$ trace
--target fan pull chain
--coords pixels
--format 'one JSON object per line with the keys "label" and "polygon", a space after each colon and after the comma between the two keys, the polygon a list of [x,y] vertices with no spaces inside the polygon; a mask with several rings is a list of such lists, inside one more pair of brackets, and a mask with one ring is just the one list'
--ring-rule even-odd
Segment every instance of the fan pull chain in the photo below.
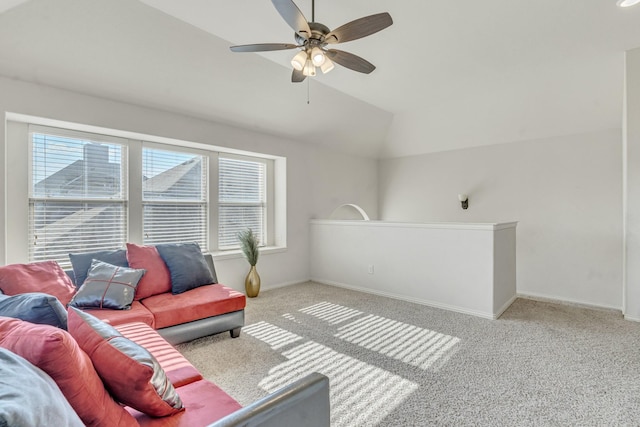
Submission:
{"label": "fan pull chain", "polygon": [[307,103],[309,106],[310,102],[310,79],[307,79]]}

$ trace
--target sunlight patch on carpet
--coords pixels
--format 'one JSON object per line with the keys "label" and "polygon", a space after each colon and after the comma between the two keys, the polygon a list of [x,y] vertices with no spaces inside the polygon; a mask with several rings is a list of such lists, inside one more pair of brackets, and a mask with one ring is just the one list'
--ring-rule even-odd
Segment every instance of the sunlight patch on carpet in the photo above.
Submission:
{"label": "sunlight patch on carpet", "polygon": [[281,353],[290,360],[276,366],[269,371],[269,375],[258,383],[264,390],[271,393],[312,372],[320,372],[330,379],[331,426],[371,426],[381,421],[397,407],[412,393],[418,388],[418,384],[382,369],[346,355],[313,341],[309,341]]}
{"label": "sunlight patch on carpet", "polygon": [[457,350],[456,346],[460,342],[459,338],[379,316],[370,314],[349,324],[339,327],[336,337],[419,368],[424,370],[438,368]]}
{"label": "sunlight patch on carpet", "polygon": [[289,313],[286,313],[281,316],[289,320],[290,320],[295,323],[301,324],[302,323],[300,320],[296,319],[293,315]]}
{"label": "sunlight patch on carpet", "polygon": [[323,302],[298,310],[301,312],[313,316],[330,323],[331,324],[337,324],[362,314],[362,312],[351,308],[327,302]]}
{"label": "sunlight patch on carpet", "polygon": [[278,349],[302,339],[302,337],[298,335],[278,327],[267,322],[262,321],[257,323],[243,327],[242,332],[252,336],[270,345],[274,349]]}

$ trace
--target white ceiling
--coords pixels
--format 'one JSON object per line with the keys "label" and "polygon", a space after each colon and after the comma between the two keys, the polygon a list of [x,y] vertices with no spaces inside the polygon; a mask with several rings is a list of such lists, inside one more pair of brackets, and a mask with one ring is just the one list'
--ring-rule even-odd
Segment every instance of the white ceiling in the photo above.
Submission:
{"label": "white ceiling", "polygon": [[[316,20],[332,28],[366,15],[388,11],[394,19],[394,25],[367,38],[337,46],[363,57],[379,67],[369,76],[340,67],[326,75],[319,75],[309,84],[290,84],[290,59],[295,52],[230,53],[229,45],[268,42],[294,43],[293,33],[268,0],[29,0],[0,0],[0,75],[31,81],[242,126],[312,144],[321,144],[371,157],[401,156],[621,127],[624,51],[640,46],[640,6],[620,10],[613,0],[442,0],[438,1],[316,0]],[[311,20],[311,0],[295,0],[306,17]]]}

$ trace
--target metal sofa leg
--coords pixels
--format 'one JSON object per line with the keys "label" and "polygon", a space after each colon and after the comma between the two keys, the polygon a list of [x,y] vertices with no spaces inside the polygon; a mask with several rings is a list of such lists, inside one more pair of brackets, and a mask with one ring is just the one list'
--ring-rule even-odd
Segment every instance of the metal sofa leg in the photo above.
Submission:
{"label": "metal sofa leg", "polygon": [[241,327],[237,327],[239,328],[235,328],[229,331],[230,333],[231,338],[236,338],[240,336]]}

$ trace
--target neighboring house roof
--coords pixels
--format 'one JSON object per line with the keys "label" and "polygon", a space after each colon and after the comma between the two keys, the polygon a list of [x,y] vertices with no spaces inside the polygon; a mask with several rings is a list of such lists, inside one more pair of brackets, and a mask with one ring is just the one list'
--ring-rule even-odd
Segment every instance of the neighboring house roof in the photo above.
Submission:
{"label": "neighboring house roof", "polygon": [[[169,193],[178,198],[185,188],[194,188],[183,180],[199,179],[200,163],[197,159],[192,159],[144,180],[143,185],[143,192],[157,195]],[[77,160],[35,184],[34,191],[37,196],[48,196],[82,194],[85,160]],[[119,182],[116,177],[119,172],[119,165],[114,163],[108,163],[102,170],[98,178],[102,181]]]}
{"label": "neighboring house roof", "polygon": [[[64,265],[68,267],[68,260],[67,255],[71,246],[75,252],[83,252],[96,250],[92,241],[83,240],[90,235],[103,238],[110,236],[115,237],[116,231],[105,230],[105,224],[113,223],[114,210],[113,206],[105,205],[77,211],[36,229],[32,256],[34,261],[41,261],[53,259],[65,260]],[[86,243],[83,247],[73,246],[82,240]],[[56,209],[55,205],[51,208]]]}
{"label": "neighboring house roof", "polygon": [[[86,233],[88,227],[109,221],[109,206],[98,206],[73,212],[67,215],[68,209],[64,201],[47,202],[47,220],[51,221],[37,228],[36,235],[49,242],[59,242],[75,239],[79,233]],[[194,189],[200,189],[194,186],[192,180],[200,181],[201,163],[198,159],[192,159],[147,179],[143,183],[143,190],[147,198],[153,199],[172,200],[194,196]],[[35,184],[35,194],[39,196],[83,196],[85,184],[85,160],[77,160],[46,178]],[[116,178],[121,166],[113,163],[102,164],[95,175],[89,175],[88,185],[94,186],[99,190],[103,188],[110,192],[108,185],[119,185],[120,180]]]}
{"label": "neighboring house roof", "polygon": [[[97,144],[88,144],[82,147],[83,157],[58,170],[35,184],[33,191],[35,197],[48,198],[46,203],[38,203],[34,206],[35,226],[34,259],[47,259],[50,255],[61,251],[67,242],[75,242],[82,240],[82,236],[93,235],[97,237],[105,232],[105,225],[113,221],[112,205],[106,204],[90,205],[78,203],[74,199],[81,199],[87,195],[103,195],[107,197],[119,194],[121,189],[120,178],[120,164],[109,162],[108,148]],[[54,157],[47,166],[47,158],[38,159],[38,167],[43,167],[46,172],[48,166],[56,165],[58,158]],[[38,245],[38,241],[46,243]]]}
{"label": "neighboring house roof", "polygon": [[72,183],[82,176],[84,165],[84,160],[78,160],[63,168],[35,184],[34,189],[35,194],[45,196],[51,193],[46,190],[67,187]]}
{"label": "neighboring house roof", "polygon": [[158,174],[153,177],[146,179],[143,183],[143,191],[145,192],[162,193],[169,192],[176,189],[176,187],[180,188],[180,181],[186,177],[188,173],[192,171],[195,167],[200,165],[200,162],[196,159],[191,159],[168,170]]}
{"label": "neighboring house roof", "polygon": [[106,192],[107,194],[119,191],[119,185],[120,179],[116,177],[120,172],[120,168],[118,164],[110,163],[101,166],[99,170],[94,172],[90,177],[86,184],[84,180],[85,174],[85,160],[78,160],[74,162],[35,184],[34,189],[34,194],[41,197],[72,196],[82,197],[86,192],[86,185],[98,192]]}
{"label": "neighboring house roof", "polygon": [[62,240],[71,236],[81,227],[95,220],[110,207],[106,206],[102,206],[100,207],[93,208],[86,210],[80,210],[64,217],[52,223],[46,225],[38,229],[36,233],[36,238],[45,238],[49,242]]}

